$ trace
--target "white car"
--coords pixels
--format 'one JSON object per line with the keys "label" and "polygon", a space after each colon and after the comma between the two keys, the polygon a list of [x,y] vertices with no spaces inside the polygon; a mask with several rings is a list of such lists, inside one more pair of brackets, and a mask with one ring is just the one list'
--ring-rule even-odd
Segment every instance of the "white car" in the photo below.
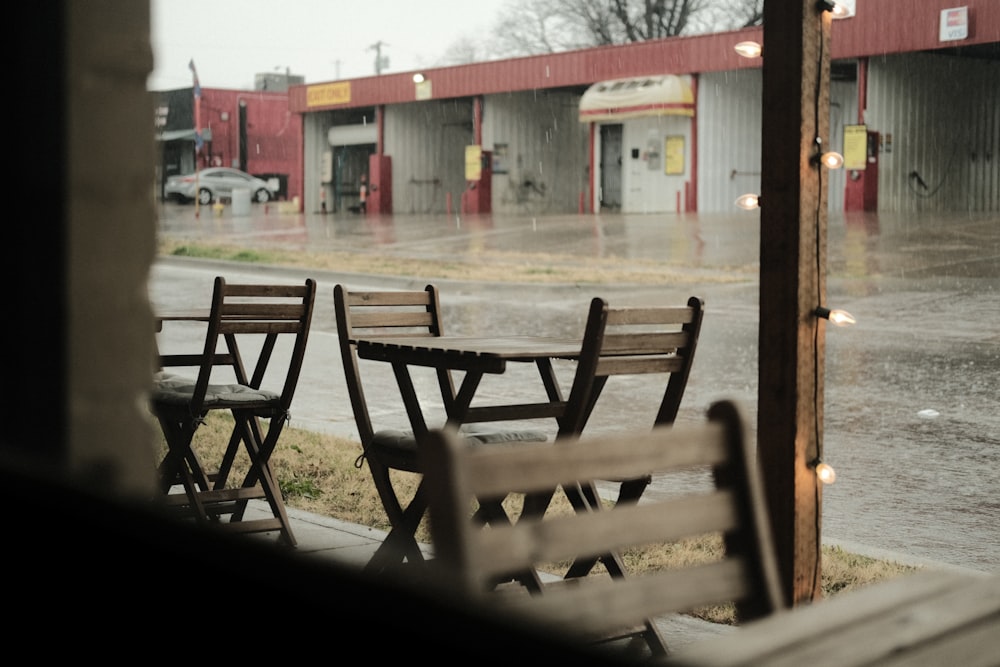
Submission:
{"label": "white car", "polygon": [[252,202],[265,203],[276,198],[276,188],[269,182],[236,169],[223,167],[213,167],[201,170],[198,174],[178,175],[168,177],[164,191],[164,198],[184,202],[193,200],[196,196],[200,204],[208,205],[222,198],[231,198],[234,189],[244,189],[249,190]]}

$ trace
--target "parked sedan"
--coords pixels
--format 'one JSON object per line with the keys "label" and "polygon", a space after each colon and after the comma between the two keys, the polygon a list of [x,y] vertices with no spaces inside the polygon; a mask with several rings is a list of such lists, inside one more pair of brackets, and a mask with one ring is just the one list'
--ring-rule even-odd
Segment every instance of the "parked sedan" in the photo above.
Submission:
{"label": "parked sedan", "polygon": [[168,177],[164,191],[165,198],[184,202],[194,200],[196,195],[200,204],[208,205],[222,198],[231,198],[234,189],[249,189],[252,201],[265,203],[276,198],[276,190],[269,182],[236,169],[223,167],[213,167],[201,170],[198,174],[178,175]]}

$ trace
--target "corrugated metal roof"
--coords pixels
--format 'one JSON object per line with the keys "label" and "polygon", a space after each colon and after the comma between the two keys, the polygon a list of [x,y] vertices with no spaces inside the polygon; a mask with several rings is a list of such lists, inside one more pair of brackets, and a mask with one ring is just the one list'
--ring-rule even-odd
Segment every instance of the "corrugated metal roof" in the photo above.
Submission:
{"label": "corrugated metal roof", "polygon": [[[699,36],[681,37],[425,70],[434,100],[540,89],[585,88],[598,81],[655,74],[692,74],[760,67],[760,59],[749,60],[738,57],[732,47],[739,41],[764,41],[761,27]],[[842,59],[1000,42],[1000,0],[963,0],[962,5],[969,8],[970,34],[962,43],[938,41],[940,12],[953,6],[956,0],[866,0],[858,3],[855,17],[832,23],[832,58]],[[399,73],[291,87],[289,91],[290,110],[300,113],[332,109],[405,103],[420,100],[412,72]],[[332,96],[312,94],[326,91]]]}

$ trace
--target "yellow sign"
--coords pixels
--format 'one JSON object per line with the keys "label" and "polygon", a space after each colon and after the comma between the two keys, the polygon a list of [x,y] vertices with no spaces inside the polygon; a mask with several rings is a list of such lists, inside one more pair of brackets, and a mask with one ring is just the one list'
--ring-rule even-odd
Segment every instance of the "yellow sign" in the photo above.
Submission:
{"label": "yellow sign", "polygon": [[685,141],[684,136],[678,135],[673,136],[667,136],[665,140],[665,173],[668,175],[679,175],[684,173],[685,165]]}
{"label": "yellow sign", "polygon": [[482,149],[480,145],[468,145],[465,150],[465,177],[467,181],[479,181],[481,178],[482,162]]}
{"label": "yellow sign", "polygon": [[350,82],[338,82],[334,83],[322,84],[307,87],[306,94],[307,97],[306,102],[307,107],[323,106],[345,104],[351,102],[351,91]]}
{"label": "yellow sign", "polygon": [[867,161],[867,130],[865,125],[849,125],[844,127],[844,168],[850,170],[865,170]]}

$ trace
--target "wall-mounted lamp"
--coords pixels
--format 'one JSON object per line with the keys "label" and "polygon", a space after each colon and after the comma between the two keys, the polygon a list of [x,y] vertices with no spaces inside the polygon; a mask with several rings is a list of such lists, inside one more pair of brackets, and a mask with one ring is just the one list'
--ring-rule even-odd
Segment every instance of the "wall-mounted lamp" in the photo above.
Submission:
{"label": "wall-mounted lamp", "polygon": [[746,210],[753,210],[760,207],[760,196],[753,193],[748,193],[742,195],[736,199],[735,204],[740,208]]}
{"label": "wall-mounted lamp", "polygon": [[425,81],[425,77],[424,74],[418,72],[413,75],[412,79],[414,83],[421,83]]}
{"label": "wall-mounted lamp", "polygon": [[855,0],[819,0],[817,3],[818,10],[822,12],[827,11],[831,13],[833,18],[838,19],[842,19],[851,17],[855,15],[856,7]]}
{"label": "wall-mounted lamp", "polygon": [[734,49],[739,56],[746,58],[754,58],[762,56],[762,45],[754,41],[744,41],[737,43],[734,47]]}
{"label": "wall-mounted lamp", "polygon": [[856,323],[855,319],[851,314],[844,310],[838,309],[831,309],[820,306],[814,311],[816,316],[825,319],[838,326],[848,326]]}

